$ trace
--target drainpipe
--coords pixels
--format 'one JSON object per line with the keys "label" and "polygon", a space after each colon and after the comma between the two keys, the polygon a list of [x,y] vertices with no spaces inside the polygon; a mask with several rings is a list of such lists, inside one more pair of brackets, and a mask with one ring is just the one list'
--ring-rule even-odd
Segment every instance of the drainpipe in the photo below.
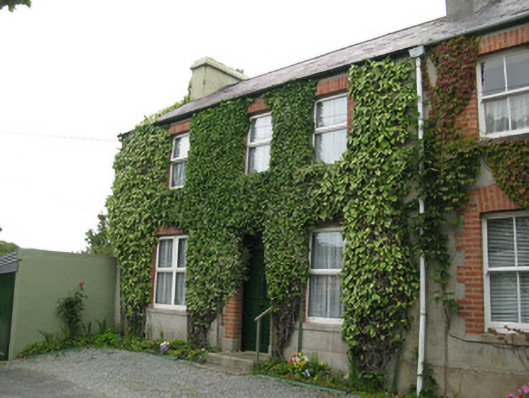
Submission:
{"label": "drainpipe", "polygon": [[[421,250],[420,257],[420,308],[419,331],[418,354],[417,379],[417,396],[419,396],[422,389],[423,383],[424,362],[425,350],[426,324],[426,282],[425,259],[424,252]],[[421,61],[421,57],[424,53],[424,46],[420,46],[409,50],[410,57],[415,58],[416,68],[417,106],[419,115],[418,120],[418,140],[421,154],[423,150],[423,126],[424,122],[423,103],[422,76]],[[423,198],[419,198],[419,213],[422,215],[425,211]],[[419,166],[421,171],[423,167],[422,162]]]}

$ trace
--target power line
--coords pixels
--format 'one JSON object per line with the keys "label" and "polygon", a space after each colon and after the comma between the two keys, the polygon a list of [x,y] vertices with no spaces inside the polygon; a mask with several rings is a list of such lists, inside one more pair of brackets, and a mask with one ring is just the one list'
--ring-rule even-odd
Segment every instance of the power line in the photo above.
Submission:
{"label": "power line", "polygon": [[101,142],[115,143],[119,143],[119,139],[114,139],[91,137],[69,136],[53,134],[41,134],[33,133],[19,132],[0,130],[0,134],[34,137],[43,138],[55,139],[72,140],[82,141]]}

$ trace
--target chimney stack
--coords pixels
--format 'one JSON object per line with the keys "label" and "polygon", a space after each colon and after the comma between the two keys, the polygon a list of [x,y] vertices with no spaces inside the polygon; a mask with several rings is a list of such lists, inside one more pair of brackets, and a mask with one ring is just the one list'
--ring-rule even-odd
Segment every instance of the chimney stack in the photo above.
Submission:
{"label": "chimney stack", "polygon": [[226,86],[237,83],[248,78],[242,73],[242,72],[231,68],[209,57],[205,57],[197,61],[191,66],[192,74],[189,91],[190,100],[195,100],[211,94]]}
{"label": "chimney stack", "polygon": [[446,4],[446,17],[448,21],[455,21],[459,20],[464,19],[478,12],[489,5],[500,1],[502,0],[445,0]]}

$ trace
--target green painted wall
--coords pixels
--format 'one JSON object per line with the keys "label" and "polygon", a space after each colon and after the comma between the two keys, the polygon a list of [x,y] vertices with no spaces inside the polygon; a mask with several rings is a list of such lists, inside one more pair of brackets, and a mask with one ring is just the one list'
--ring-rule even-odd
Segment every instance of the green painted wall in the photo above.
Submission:
{"label": "green painted wall", "polygon": [[9,359],[15,358],[28,344],[44,340],[39,330],[49,333],[60,334],[60,327],[64,324],[57,314],[56,309],[58,300],[76,291],[79,281],[84,282],[84,289],[88,297],[85,301],[85,308],[83,312],[83,324],[92,321],[92,331],[98,331],[97,321],[105,320],[108,326],[113,326],[115,305],[116,265],[113,259],[102,256],[83,254],[64,253],[27,249],[19,249],[19,262],[15,285]]}

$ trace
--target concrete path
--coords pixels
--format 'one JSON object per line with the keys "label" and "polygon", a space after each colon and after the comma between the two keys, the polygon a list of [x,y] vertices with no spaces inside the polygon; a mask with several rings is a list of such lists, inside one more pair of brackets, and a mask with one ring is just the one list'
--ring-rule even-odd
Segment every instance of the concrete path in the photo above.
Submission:
{"label": "concrete path", "polygon": [[268,397],[331,397],[344,396],[313,388],[294,385],[285,382],[261,378],[249,375],[236,376],[208,369],[180,361],[170,360],[153,355],[114,350],[103,350],[87,349],[46,355],[24,360],[20,359],[0,363],[0,397],[5,398],[145,398],[184,397],[249,397],[253,398]]}

